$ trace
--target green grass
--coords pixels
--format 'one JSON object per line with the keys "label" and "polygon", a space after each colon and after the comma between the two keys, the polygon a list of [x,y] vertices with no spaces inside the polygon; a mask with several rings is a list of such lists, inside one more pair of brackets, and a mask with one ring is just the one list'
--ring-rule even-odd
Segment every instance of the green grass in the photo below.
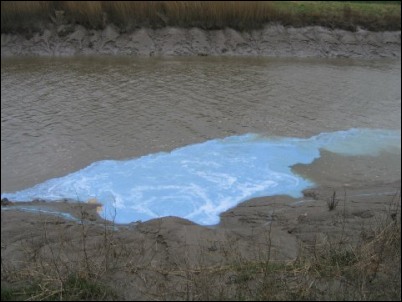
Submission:
{"label": "green grass", "polygon": [[117,297],[116,293],[107,286],[94,279],[86,278],[73,274],[60,284],[57,282],[49,282],[49,280],[31,280],[31,283],[24,286],[5,287],[1,289],[1,301],[16,301],[35,300],[58,301],[64,300],[73,301],[104,300],[109,300],[114,299]]}
{"label": "green grass", "polygon": [[12,298],[14,298],[14,291],[9,288],[3,288],[3,286],[2,285],[1,292],[1,301],[11,301],[16,300]]}
{"label": "green grass", "polygon": [[375,2],[353,1],[343,2],[339,1],[283,1],[275,4],[276,9],[285,16],[290,16],[287,22],[285,17],[282,22],[288,25],[300,26],[307,25],[320,25],[332,28],[339,28],[355,30],[357,26],[374,31],[385,30],[400,30],[401,26],[401,12],[400,1],[383,3],[379,1]]}
{"label": "green grass", "polygon": [[102,29],[109,23],[113,23],[123,30],[130,30],[140,27],[160,28],[166,26],[191,27],[199,27],[205,29],[218,29],[230,27],[240,30],[258,29],[270,22],[274,22],[295,27],[314,25],[354,30],[359,26],[363,28],[376,31],[387,30],[401,30],[401,1],[350,1],[346,2],[336,1],[148,1],[31,1],[1,1],[1,32],[37,31],[50,22],[58,24],[65,23],[79,23],[89,28]]}

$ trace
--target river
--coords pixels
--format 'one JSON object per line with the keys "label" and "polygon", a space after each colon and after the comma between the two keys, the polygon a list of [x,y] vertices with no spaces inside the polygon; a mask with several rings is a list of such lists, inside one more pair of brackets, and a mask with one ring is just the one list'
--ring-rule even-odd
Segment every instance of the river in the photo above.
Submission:
{"label": "river", "polygon": [[308,59],[216,57],[157,58],[101,57],[75,57],[71,58],[1,58],[1,192],[10,192],[23,189],[56,177],[60,177],[83,168],[96,161],[108,159],[121,160],[173,149],[218,138],[249,133],[256,133],[269,136],[311,137],[320,133],[358,128],[390,129],[401,130],[401,60]]}

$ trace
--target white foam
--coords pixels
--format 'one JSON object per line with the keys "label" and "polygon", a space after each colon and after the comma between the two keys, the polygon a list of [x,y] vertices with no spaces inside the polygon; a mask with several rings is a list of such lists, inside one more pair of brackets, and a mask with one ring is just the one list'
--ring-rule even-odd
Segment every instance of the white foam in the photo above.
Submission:
{"label": "white foam", "polygon": [[104,205],[102,215],[106,218],[123,224],[140,220],[145,221],[156,217],[173,216],[183,217],[204,225],[219,223],[219,214],[247,199],[257,197],[284,194],[294,197],[301,197],[301,191],[314,185],[311,181],[302,178],[291,171],[291,166],[299,163],[307,164],[319,157],[319,150],[323,149],[346,155],[375,155],[384,149],[400,153],[401,140],[399,131],[360,129],[351,129],[347,131],[320,134],[307,139],[297,138],[269,138],[254,134],[249,134],[208,141],[203,143],[180,148],[168,153],[158,153],[125,161],[115,161],[111,160],[96,162],[81,170],[57,179],[52,179],[31,188],[13,193],[5,193],[1,196],[16,201],[27,201],[35,199],[58,200],[65,198],[84,200],[95,198]]}

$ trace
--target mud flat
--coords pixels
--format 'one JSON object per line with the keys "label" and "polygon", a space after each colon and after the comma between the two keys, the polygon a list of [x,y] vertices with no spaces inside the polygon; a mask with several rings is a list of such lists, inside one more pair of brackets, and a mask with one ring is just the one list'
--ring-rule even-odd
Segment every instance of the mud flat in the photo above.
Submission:
{"label": "mud flat", "polygon": [[117,55],[140,56],[191,56],[195,55],[204,56],[259,56],[282,57],[333,57],[364,58],[401,57],[401,31],[383,32],[373,32],[360,29],[354,32],[337,29],[330,29],[318,26],[312,26],[301,28],[286,27],[279,25],[267,25],[261,30],[256,30],[241,32],[228,28],[221,30],[205,30],[198,28],[189,29],[170,27],[159,29],[151,29],[143,28],[130,32],[123,32],[117,27],[112,24],[107,26],[104,30],[89,30],[80,25],[50,25],[40,33],[23,34],[1,34],[1,57],[18,56],[62,56],[85,55]]}
{"label": "mud flat", "polygon": [[[314,179],[323,178],[327,179],[318,187],[304,191],[304,197],[296,199],[285,196],[262,197],[244,202],[222,214],[220,224],[213,226],[200,226],[178,217],[168,217],[124,225],[102,220],[97,213],[98,203],[76,203],[69,201],[53,202],[35,201],[27,203],[2,203],[1,223],[2,245],[2,284],[9,286],[15,284],[16,276],[27,274],[34,278],[37,271],[44,268],[47,273],[64,274],[79,271],[84,274],[96,274],[96,278],[119,292],[119,298],[128,300],[161,298],[186,299],[186,293],[204,295],[210,291],[206,289],[214,283],[214,290],[228,290],[239,284],[243,269],[251,269],[243,263],[252,264],[256,272],[260,271],[262,263],[286,263],[295,261],[306,251],[316,252],[323,246],[339,247],[340,245],[351,246],[376,235],[373,226],[380,221],[397,219],[400,207],[400,155],[383,153],[378,157],[349,158],[324,151],[321,158],[309,165],[298,165],[293,168],[299,173]],[[329,210],[328,203],[332,198],[336,199],[337,205],[334,210]],[[212,273],[215,279],[201,280],[205,273]],[[354,161],[354,170],[347,169],[351,160]],[[233,267],[236,263],[242,267],[241,272]],[[190,278],[193,289],[187,289]],[[225,292],[226,297],[235,297],[229,292]],[[54,215],[61,211],[69,215]],[[381,276],[388,273],[380,270]],[[212,291],[211,296],[220,294]],[[324,293],[319,298],[328,297]]]}

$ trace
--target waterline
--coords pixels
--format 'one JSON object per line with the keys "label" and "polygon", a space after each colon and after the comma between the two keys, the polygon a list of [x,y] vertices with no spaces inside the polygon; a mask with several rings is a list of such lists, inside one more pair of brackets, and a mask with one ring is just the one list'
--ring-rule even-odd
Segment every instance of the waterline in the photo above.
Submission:
{"label": "waterline", "polygon": [[60,178],[54,178],[30,188],[13,193],[4,193],[1,197],[16,201],[29,201],[35,199],[42,199],[53,201],[69,198],[85,201],[95,198],[103,204],[102,217],[120,223],[128,223],[140,220],[145,221],[155,218],[169,216],[178,216],[202,225],[211,225],[219,223],[219,214],[250,198],[279,195],[288,195],[295,198],[302,197],[302,190],[315,186],[313,182],[294,173],[290,168],[296,164],[310,164],[320,156],[320,148],[346,156],[369,155],[376,156],[382,151],[400,152],[401,144],[401,131],[365,129],[349,129],[351,130],[324,133],[308,138],[265,137],[257,134],[248,134],[212,140],[176,149],[170,152],[157,153],[124,161],[108,160],[96,162],[83,169]]}

